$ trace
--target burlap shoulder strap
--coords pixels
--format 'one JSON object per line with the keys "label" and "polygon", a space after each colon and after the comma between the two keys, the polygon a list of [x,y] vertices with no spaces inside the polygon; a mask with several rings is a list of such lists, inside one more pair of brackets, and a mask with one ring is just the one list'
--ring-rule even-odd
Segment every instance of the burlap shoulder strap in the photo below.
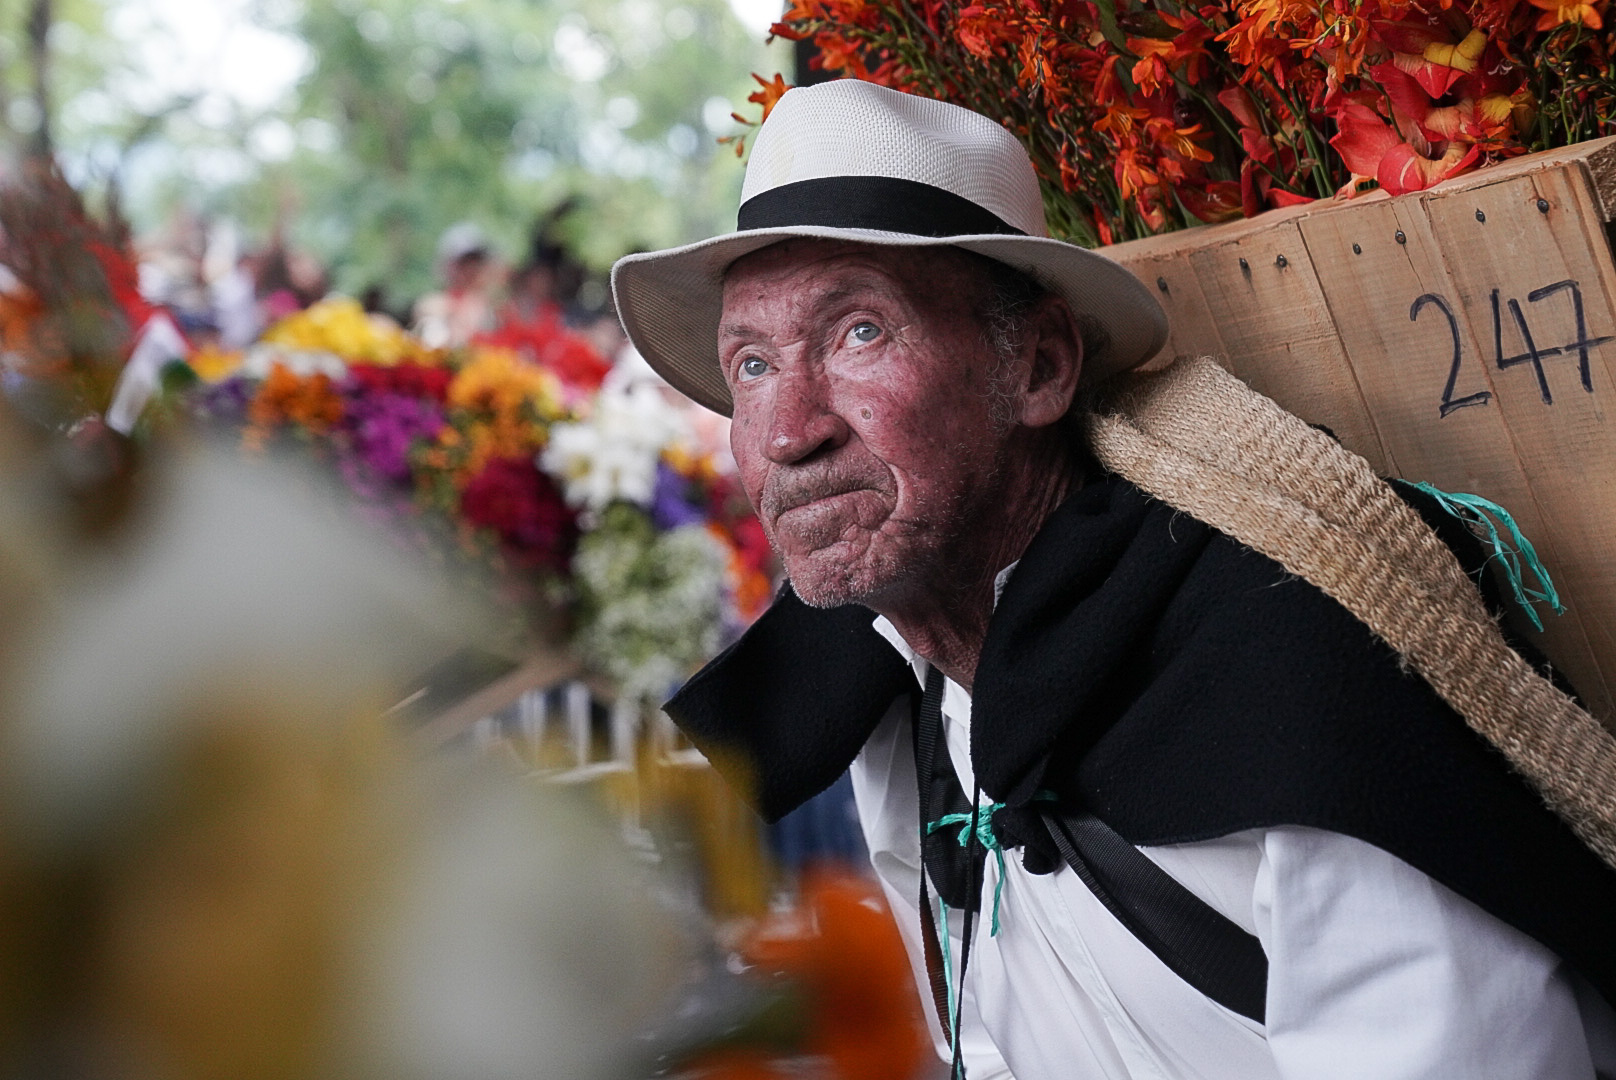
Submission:
{"label": "burlap shoulder strap", "polygon": [[1396,651],[1476,730],[1503,753],[1588,846],[1616,868],[1616,737],[1510,649],[1454,555],[1364,460],[1225,372],[1208,357],[1182,360],[1160,372],[1124,375],[1110,381],[1092,402],[1087,434],[1099,462],[1148,493],[1266,555],[1337,600]]}

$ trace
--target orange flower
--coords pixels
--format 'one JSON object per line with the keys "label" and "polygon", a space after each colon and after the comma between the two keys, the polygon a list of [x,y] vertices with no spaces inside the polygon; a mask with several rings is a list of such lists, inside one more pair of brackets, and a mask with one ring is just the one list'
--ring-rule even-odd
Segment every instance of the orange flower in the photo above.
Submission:
{"label": "orange flower", "polygon": [[997,56],[1002,45],[1016,40],[1018,35],[1000,12],[983,5],[972,5],[960,10],[955,23],[955,35],[962,46],[980,59],[991,60]]}
{"label": "orange flower", "polygon": [[1537,30],[1550,30],[1562,25],[1579,23],[1588,29],[1602,29],[1602,18],[1594,3],[1589,0],[1528,0],[1531,4],[1544,12],[1535,25]]}
{"label": "orange flower", "polygon": [[328,375],[320,372],[307,377],[300,377],[280,363],[274,363],[248,408],[248,419],[256,428],[269,429],[284,422],[296,424],[316,434],[323,433],[343,419],[343,405]]}
{"label": "orange flower", "polygon": [[762,89],[749,95],[747,100],[762,107],[761,121],[766,121],[773,107],[790,87],[784,80],[782,75],[777,72],[771,80],[766,80],[756,73],[752,73],[752,77]]}
{"label": "orange flower", "polygon": [[1166,59],[1174,53],[1174,42],[1153,38],[1127,38],[1128,46],[1140,57],[1131,70],[1131,78],[1144,94],[1154,94],[1160,91],[1164,83],[1171,85],[1171,76]]}
{"label": "orange flower", "polygon": [[816,0],[793,0],[791,8],[785,12],[779,21],[771,25],[769,33],[770,40],[777,37],[793,41],[801,40],[807,36],[805,32],[795,28],[792,24],[823,18],[823,10]]}
{"label": "orange flower", "polygon": [[1209,162],[1213,160],[1214,155],[1199,143],[1209,138],[1211,134],[1202,132],[1202,125],[1196,124],[1182,128],[1174,126],[1171,120],[1156,117],[1146,124],[1147,131],[1154,140],[1165,152],[1190,161]]}
{"label": "orange flower", "polygon": [[744,955],[763,971],[789,976],[803,986],[811,1011],[803,1050],[827,1060],[838,1080],[888,1080],[915,1075],[930,1053],[903,942],[878,890],[862,877],[813,868],[803,875],[801,910],[770,916],[741,947]]}
{"label": "orange flower", "polygon": [[814,40],[819,52],[817,60],[824,71],[844,71],[851,77],[863,80],[868,78],[869,73],[858,46],[833,32],[827,31],[817,34]]}
{"label": "orange flower", "polygon": [[1148,109],[1134,107],[1124,104],[1109,106],[1104,117],[1094,123],[1094,130],[1108,134],[1120,144],[1124,143],[1132,139],[1138,122],[1149,118],[1151,114]]}
{"label": "orange flower", "polygon": [[1115,173],[1122,196],[1127,199],[1137,199],[1146,188],[1153,187],[1160,182],[1160,175],[1146,163],[1146,159],[1137,148],[1122,148],[1118,153],[1115,166]]}

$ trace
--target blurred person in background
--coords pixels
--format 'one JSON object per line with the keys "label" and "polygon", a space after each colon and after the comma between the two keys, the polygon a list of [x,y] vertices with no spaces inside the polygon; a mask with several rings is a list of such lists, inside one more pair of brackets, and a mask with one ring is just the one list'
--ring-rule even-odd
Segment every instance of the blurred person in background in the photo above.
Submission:
{"label": "blurred person in background", "polygon": [[477,334],[491,330],[495,324],[494,309],[490,296],[494,274],[491,248],[482,230],[472,222],[460,222],[447,229],[439,240],[437,256],[444,289],[418,298],[413,311],[413,330],[429,348],[452,348],[466,344]]}

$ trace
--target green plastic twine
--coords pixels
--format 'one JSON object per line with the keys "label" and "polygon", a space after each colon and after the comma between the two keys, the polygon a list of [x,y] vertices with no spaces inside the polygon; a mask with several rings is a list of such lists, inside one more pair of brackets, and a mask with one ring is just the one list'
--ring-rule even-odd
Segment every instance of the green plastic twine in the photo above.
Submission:
{"label": "green plastic twine", "polygon": [[[1556,614],[1563,614],[1565,610],[1547,570],[1543,565],[1530,541],[1526,538],[1509,512],[1497,503],[1473,494],[1444,492],[1427,482],[1409,483],[1412,487],[1433,497],[1445,511],[1464,522],[1481,526],[1485,531],[1493,553],[1491,557],[1499,561],[1516,600],[1539,631],[1544,627],[1533,605],[1538,602],[1547,603]],[[1541,587],[1535,589],[1525,585],[1522,568],[1523,561]],[[1491,518],[1496,518],[1508,531],[1515,547],[1505,541]]]}

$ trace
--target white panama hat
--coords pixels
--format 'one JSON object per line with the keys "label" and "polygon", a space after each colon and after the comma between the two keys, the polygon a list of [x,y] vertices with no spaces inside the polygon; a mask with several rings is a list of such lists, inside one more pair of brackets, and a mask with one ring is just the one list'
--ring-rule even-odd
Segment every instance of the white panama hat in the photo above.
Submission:
{"label": "white panama hat", "polygon": [[691,399],[724,415],[732,413],[731,399],[718,362],[717,341],[724,273],[737,258],[790,237],[819,237],[895,247],[959,247],[1009,264],[1065,298],[1075,314],[1094,318],[1109,337],[1102,355],[1085,359],[1084,386],[1152,358],[1166,340],[1167,322],[1159,303],[1132,274],[1101,254],[1048,237],[1037,176],[1022,145],[995,121],[961,107],[849,79],[791,89],[780,98],[756,137],[745,176],[736,232],[668,250],[625,256],[613,266],[612,283],[617,310],[632,343],[658,373]]}

